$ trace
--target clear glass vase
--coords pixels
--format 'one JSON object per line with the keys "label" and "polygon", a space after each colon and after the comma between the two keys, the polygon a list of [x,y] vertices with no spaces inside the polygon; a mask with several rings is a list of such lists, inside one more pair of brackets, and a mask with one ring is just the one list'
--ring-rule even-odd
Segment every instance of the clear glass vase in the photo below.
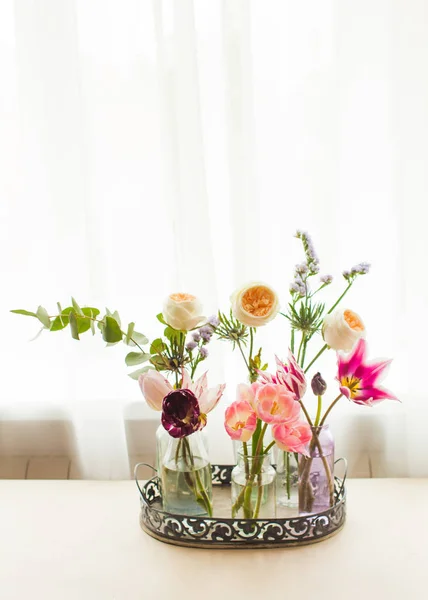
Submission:
{"label": "clear glass vase", "polygon": [[289,508],[297,508],[299,503],[298,498],[299,471],[298,462],[299,458],[297,453],[286,452],[277,448],[276,459],[276,487],[277,505]]}
{"label": "clear glass vase", "polygon": [[334,503],[334,440],[328,425],[320,427],[312,427],[312,433],[313,437],[309,445],[309,456],[299,455],[299,513],[304,515],[307,514],[319,513],[329,509]]}
{"label": "clear glass vase", "polygon": [[205,439],[201,432],[196,432],[188,436],[178,439],[169,436],[168,444],[161,462],[161,472],[163,507],[165,511],[176,514],[192,516],[212,516],[212,485],[211,466],[209,462]]}
{"label": "clear glass vase", "polygon": [[271,463],[271,458],[269,454],[258,456],[247,455],[242,452],[238,452],[238,460],[237,464],[232,471],[231,481],[232,497],[232,517],[251,519],[262,518],[274,518],[276,515],[276,472]]}

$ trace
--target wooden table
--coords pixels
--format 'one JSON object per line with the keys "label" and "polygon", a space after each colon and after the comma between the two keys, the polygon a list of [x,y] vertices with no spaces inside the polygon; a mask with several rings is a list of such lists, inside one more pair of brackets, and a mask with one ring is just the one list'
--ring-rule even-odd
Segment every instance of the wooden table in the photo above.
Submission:
{"label": "wooden table", "polygon": [[344,529],[333,538],[312,546],[275,550],[200,550],[170,546],[152,539],[141,531],[138,524],[139,500],[135,484],[131,481],[110,482],[80,481],[0,481],[0,600],[182,600],[266,600],[272,598],[283,600],[426,600],[428,596],[427,572],[428,566],[428,479],[359,479],[348,481],[348,518]]}

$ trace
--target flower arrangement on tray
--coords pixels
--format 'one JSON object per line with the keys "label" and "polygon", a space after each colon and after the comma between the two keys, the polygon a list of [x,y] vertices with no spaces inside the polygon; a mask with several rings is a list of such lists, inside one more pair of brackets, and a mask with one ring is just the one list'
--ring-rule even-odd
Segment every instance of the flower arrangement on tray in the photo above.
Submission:
{"label": "flower arrangement on tray", "polygon": [[[228,436],[238,444],[237,463],[232,472],[231,491],[231,514],[233,518],[255,519],[275,517],[277,505],[292,507],[298,504],[300,515],[308,515],[328,510],[334,504],[334,440],[326,419],[342,397],[361,405],[371,406],[383,400],[397,398],[380,384],[387,371],[390,360],[368,360],[364,324],[358,313],[338,306],[359,277],[368,273],[369,265],[362,262],[343,274],[345,287],[329,309],[321,300],[323,290],[333,282],[330,274],[318,277],[321,266],[308,233],[298,231],[296,236],[303,244],[304,261],[296,266],[286,309],[281,313],[279,297],[270,285],[260,282],[249,283],[231,294],[231,311],[207,318],[202,315],[202,303],[194,295],[178,293],[169,295],[156,319],[164,326],[163,335],[150,343],[144,335],[136,331],[134,321],[123,328],[118,312],[107,309],[104,316],[94,307],[80,307],[75,300],[64,310],[59,303],[56,314],[51,315],[40,305],[35,313],[20,309],[13,312],[39,319],[44,329],[53,332],[69,327],[74,340],[91,329],[93,335],[99,332],[108,346],[122,342],[134,349],[125,356],[127,367],[140,366],[129,375],[137,380],[148,406],[160,414],[160,425],[157,435],[157,469],[161,481],[164,510],[181,515],[214,517],[210,463],[204,435],[208,415],[218,404],[225,390],[225,383],[208,388],[207,371],[195,379],[201,364],[208,360],[208,346],[214,338],[228,342],[240,353],[248,374],[248,381],[238,385],[236,399],[226,408],[224,425]],[[257,329],[280,317],[287,319],[290,327],[290,339],[286,362],[275,356],[275,369],[270,371],[256,343]],[[337,363],[336,381],[328,386],[320,372],[315,372],[309,382],[308,374],[325,351],[334,351]],[[316,407],[312,415],[308,400],[308,387],[314,395]],[[329,402],[325,404],[327,388],[337,388]],[[310,353],[316,340],[319,345]]]}

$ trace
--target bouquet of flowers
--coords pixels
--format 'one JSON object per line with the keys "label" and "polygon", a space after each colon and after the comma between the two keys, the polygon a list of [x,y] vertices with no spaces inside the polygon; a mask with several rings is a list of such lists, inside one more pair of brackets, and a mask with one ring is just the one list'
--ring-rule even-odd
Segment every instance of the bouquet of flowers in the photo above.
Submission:
{"label": "bouquet of flowers", "polygon": [[[298,491],[300,512],[306,514],[327,509],[334,504],[334,442],[327,424],[327,416],[343,396],[356,404],[371,406],[385,399],[397,399],[391,392],[380,386],[391,360],[367,360],[367,349],[364,324],[358,313],[338,307],[358,277],[368,273],[369,265],[363,262],[343,273],[345,288],[329,309],[318,298],[321,291],[332,283],[332,275],[323,275],[313,290],[311,284],[320,271],[319,262],[311,238],[306,232],[298,231],[295,236],[302,241],[305,260],[295,267],[294,278],[290,286],[290,298],[286,312],[281,312],[277,293],[267,283],[249,283],[232,295],[230,318],[220,312],[218,327],[214,328],[219,339],[230,341],[239,350],[247,367],[250,385],[241,384],[238,388],[236,401],[225,410],[225,428],[230,438],[242,444],[232,486],[233,501],[232,514],[241,514],[246,518],[256,518],[271,511],[270,480],[263,472],[269,452],[274,445],[282,452],[288,500],[291,496],[291,476],[290,463],[294,459],[299,479],[293,482]],[[254,342],[257,329],[275,318],[279,314],[288,319],[291,331],[288,359],[285,363],[276,356],[276,373],[266,373],[267,365],[261,361],[262,348],[254,356]],[[323,398],[328,386],[319,372],[312,377],[311,388],[317,400],[315,418],[311,416],[304,397],[307,389],[307,374],[325,350],[336,350],[337,370],[336,382],[338,394],[330,403],[323,414]],[[305,367],[310,342],[320,337],[324,340],[322,345]],[[269,425],[272,442],[265,443]]]}

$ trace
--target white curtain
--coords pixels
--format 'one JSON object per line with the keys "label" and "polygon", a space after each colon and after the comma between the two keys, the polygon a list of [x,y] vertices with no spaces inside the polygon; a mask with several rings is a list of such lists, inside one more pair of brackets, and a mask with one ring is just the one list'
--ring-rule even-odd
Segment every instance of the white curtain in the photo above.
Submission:
{"label": "white curtain", "polygon": [[[346,303],[364,316],[372,355],[395,357],[387,384],[403,401],[385,403],[371,410],[342,402],[332,420],[341,453],[369,450],[383,459],[391,475],[427,475],[428,438],[423,424],[428,416],[426,386],[427,293],[428,99],[428,9],[426,0],[369,0],[353,1],[225,0],[2,0],[0,7],[0,157],[1,371],[0,418],[39,418],[65,412],[73,422],[77,449],[88,476],[108,476],[113,463],[115,477],[128,471],[124,415],[155,418],[143,405],[137,384],[126,376],[125,347],[104,348],[101,339],[88,337],[77,343],[65,333],[45,333],[33,343],[26,342],[38,329],[35,322],[7,313],[11,308],[35,309],[40,303],[52,311],[72,295],[82,304],[114,308],[152,339],[161,333],[155,317],[165,295],[175,290],[191,291],[202,297],[208,314],[228,307],[228,295],[239,282],[262,278],[276,287],[286,305],[289,279],[302,251],[293,236],[296,227],[310,230],[325,271],[336,276],[337,293],[342,289],[340,271],[364,259],[373,263],[372,273],[358,281]],[[246,374],[226,345],[211,343],[210,380],[228,382],[227,402],[234,398],[233,387]],[[279,318],[259,335],[271,364],[274,351],[285,356],[289,336],[285,320]],[[222,408],[211,419],[212,460],[220,460],[227,442],[221,431]],[[334,376],[334,358],[330,354],[321,365],[325,373]]]}

